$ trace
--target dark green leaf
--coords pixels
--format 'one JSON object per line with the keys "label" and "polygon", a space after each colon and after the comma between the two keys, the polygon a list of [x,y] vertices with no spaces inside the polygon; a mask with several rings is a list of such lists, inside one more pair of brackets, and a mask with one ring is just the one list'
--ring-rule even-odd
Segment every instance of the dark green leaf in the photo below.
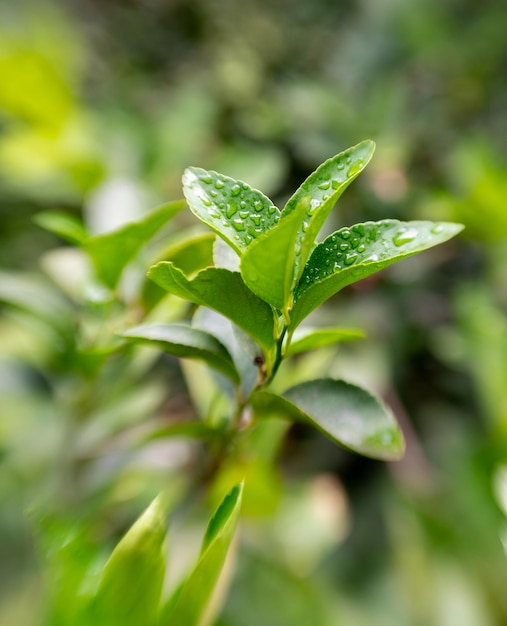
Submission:
{"label": "dark green leaf", "polygon": [[128,330],[121,335],[135,341],[159,346],[165,351],[178,357],[200,359],[227,376],[237,384],[239,380],[239,375],[226,348],[213,336],[206,332],[183,324],[167,324],[160,323],[142,325]]}
{"label": "dark green leaf", "polygon": [[201,626],[209,606],[214,591],[220,576],[235,530],[239,513],[243,486],[239,484],[234,487],[224,499],[210,520],[204,536],[200,557],[196,566],[188,578],[179,589],[163,610],[159,626]]}
{"label": "dark green leaf", "polygon": [[146,242],[150,240],[163,225],[185,206],[185,201],[174,201],[166,204],[158,208],[141,220],[130,223],[117,230],[89,238],[84,243],[84,247],[90,255],[99,279],[108,287],[114,289],[117,284],[123,270],[127,264],[136,254]]}
{"label": "dark green leaf", "polygon": [[113,552],[104,569],[95,602],[95,623],[110,626],[149,626],[155,623],[159,607],[160,597],[166,566],[165,538],[166,534],[166,511],[160,495],[135,523],[120,542]]}
{"label": "dark green leaf", "polygon": [[390,410],[377,398],[361,388],[341,380],[319,379],[298,385],[286,391],[280,396],[267,392],[258,392],[252,400],[259,416],[264,412],[272,414],[277,411],[281,415],[312,424],[333,440],[342,445],[363,455],[386,460],[400,459],[404,451],[403,437]]}
{"label": "dark green leaf", "polygon": [[315,239],[334,205],[343,192],[367,165],[374,151],[375,145],[372,141],[365,141],[326,161],[309,177],[289,200],[282,213],[282,217],[276,226],[259,238],[248,249],[241,260],[241,271],[246,284],[258,295],[279,310],[288,310],[292,302],[292,292],[303,271],[304,266],[315,244]]}
{"label": "dark green leaf", "polygon": [[82,244],[88,237],[88,233],[81,221],[69,214],[62,211],[46,211],[36,214],[33,219],[36,223],[43,228],[53,233],[74,244]]}
{"label": "dark green leaf", "polygon": [[300,328],[295,331],[288,349],[287,355],[291,355],[342,342],[364,338],[366,334],[361,329],[349,328],[340,328]]}
{"label": "dark green leaf", "polygon": [[264,302],[253,294],[244,284],[239,273],[233,272],[223,268],[210,267],[201,271],[192,279],[188,279],[179,269],[169,262],[162,262],[150,268],[148,276],[167,291],[196,304],[208,307],[222,314],[233,322],[250,336],[267,352],[271,350],[274,344],[274,318],[271,308]]}
{"label": "dark green leaf", "polygon": [[186,169],[183,178],[184,193],[190,208],[199,219],[209,226],[240,254],[254,240],[261,234],[272,227],[279,219],[280,213],[270,200],[259,191],[252,189],[245,183],[211,171],[207,171],[200,168],[191,167]]}
{"label": "dark green leaf", "polygon": [[384,220],[379,222],[368,222],[347,228],[343,228],[331,235],[314,249],[295,291],[295,304],[291,314],[291,326],[294,327],[315,308],[347,285],[358,281],[402,259],[446,241],[462,230],[463,226],[453,223],[438,223],[423,221],[401,222],[397,220]]}

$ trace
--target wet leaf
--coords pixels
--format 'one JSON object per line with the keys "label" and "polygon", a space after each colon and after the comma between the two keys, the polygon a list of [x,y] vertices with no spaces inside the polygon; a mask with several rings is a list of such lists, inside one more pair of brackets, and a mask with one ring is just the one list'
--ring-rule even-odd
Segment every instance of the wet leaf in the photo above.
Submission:
{"label": "wet leaf", "polygon": [[231,246],[239,254],[243,251],[260,235],[273,227],[280,217],[280,213],[270,200],[259,191],[253,189],[245,183],[214,172],[194,167],[186,169],[183,178],[184,193],[191,210],[198,218],[210,227]]}
{"label": "wet leaf", "polygon": [[400,260],[444,242],[459,233],[463,227],[459,224],[444,222],[437,223],[424,221],[401,222],[397,220],[384,220],[379,222],[368,222],[341,229],[328,237],[314,249],[295,291],[295,304],[291,313],[291,328],[297,326],[310,312],[344,287],[360,280]]}

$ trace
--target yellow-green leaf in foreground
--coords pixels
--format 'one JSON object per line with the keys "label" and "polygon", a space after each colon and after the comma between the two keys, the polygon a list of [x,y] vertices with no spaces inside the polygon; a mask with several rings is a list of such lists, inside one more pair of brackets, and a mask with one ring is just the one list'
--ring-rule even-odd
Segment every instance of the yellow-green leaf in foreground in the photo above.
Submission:
{"label": "yellow-green leaf in foreground", "polygon": [[162,496],[158,496],[130,529],[114,550],[104,568],[94,604],[94,623],[106,626],[151,626],[156,624],[160,600],[160,596],[166,568],[166,510]]}
{"label": "yellow-green leaf in foreground", "polygon": [[203,542],[199,559],[194,569],[186,580],[178,589],[162,611],[159,626],[204,626],[208,617],[209,605],[224,565],[235,530],[241,504],[243,484],[237,484],[225,497],[208,523]]}
{"label": "yellow-green leaf in foreground", "polygon": [[288,355],[296,354],[346,341],[350,341],[363,338],[365,337],[365,333],[360,329],[335,327],[337,328],[297,328],[293,335],[288,349],[286,353]]}

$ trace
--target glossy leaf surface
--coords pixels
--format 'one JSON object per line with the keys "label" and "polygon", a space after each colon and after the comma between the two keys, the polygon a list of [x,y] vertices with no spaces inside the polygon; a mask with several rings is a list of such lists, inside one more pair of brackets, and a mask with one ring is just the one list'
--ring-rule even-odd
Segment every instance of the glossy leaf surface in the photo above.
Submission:
{"label": "glossy leaf surface", "polygon": [[387,460],[400,459],[404,451],[403,437],[390,410],[377,398],[362,388],[343,381],[326,378],[306,382],[289,389],[280,396],[267,392],[259,392],[253,400],[259,415],[268,408],[271,413],[277,410],[281,415],[313,425],[334,441],[354,451],[369,457]]}
{"label": "glossy leaf surface", "polygon": [[240,508],[243,486],[240,484],[235,486],[223,500],[210,520],[205,533],[199,559],[193,571],[173,597],[163,611],[159,626],[173,626],[177,625],[194,626],[201,626],[206,615],[212,595],[220,576],[235,531]]}
{"label": "glossy leaf surface", "polygon": [[183,178],[184,193],[191,210],[199,219],[209,226],[239,253],[246,249],[258,236],[273,227],[280,217],[280,213],[270,200],[259,191],[253,189],[245,183],[214,172],[194,167],[186,169]]}
{"label": "glossy leaf surface", "polygon": [[379,222],[368,222],[341,229],[328,237],[314,249],[295,291],[295,303],[291,316],[291,327],[295,326],[314,309],[347,285],[358,281],[400,260],[446,241],[462,230],[462,226],[454,223],[421,221],[401,222],[397,220],[384,220]]}
{"label": "glossy leaf surface", "polygon": [[323,347],[345,341],[349,341],[364,338],[366,334],[361,329],[349,328],[340,328],[299,328],[295,331],[288,349],[287,355],[291,355],[304,352],[318,348]]}
{"label": "glossy leaf surface", "polygon": [[114,550],[104,569],[95,601],[95,623],[111,626],[149,626],[155,624],[159,607],[160,597],[166,566],[166,554],[165,543],[166,529],[165,508],[160,495],[133,525]]}
{"label": "glossy leaf surface", "polygon": [[275,227],[251,245],[243,257],[241,264],[241,271],[246,283],[255,293],[280,310],[290,308],[292,291],[303,271],[304,266],[315,244],[315,239],[334,205],[344,191],[366,166],[373,155],[375,144],[370,141],[365,141],[326,161],[309,177],[289,200],[283,210],[281,219]]}
{"label": "glossy leaf surface", "polygon": [[128,263],[148,240],[152,238],[160,228],[180,210],[185,206],[184,201],[176,201],[165,204],[154,211],[141,220],[127,224],[118,230],[89,238],[83,245],[90,255],[99,279],[110,288],[115,288],[123,270]]}
{"label": "glossy leaf surface", "polygon": [[162,262],[150,268],[148,276],[167,291],[196,304],[208,307],[222,314],[233,322],[257,342],[264,350],[269,351],[274,343],[274,320],[271,308],[248,289],[243,282],[239,273],[222,268],[210,267],[201,271],[192,279],[187,278],[179,269],[169,262]]}
{"label": "glossy leaf surface", "polygon": [[128,330],[121,335],[124,337],[139,342],[157,345],[168,353],[184,358],[201,359],[228,377],[235,382],[239,382],[239,376],[230,355],[224,346],[212,335],[202,330],[182,324],[165,324],[159,323],[142,325]]}

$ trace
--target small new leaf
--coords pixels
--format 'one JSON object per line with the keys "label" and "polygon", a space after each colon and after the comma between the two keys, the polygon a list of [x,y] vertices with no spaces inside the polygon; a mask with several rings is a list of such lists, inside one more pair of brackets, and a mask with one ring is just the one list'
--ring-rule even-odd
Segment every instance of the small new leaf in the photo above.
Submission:
{"label": "small new leaf", "polygon": [[154,626],[158,612],[161,592],[166,566],[166,556],[165,541],[166,531],[165,508],[160,495],[135,523],[116,547],[104,568],[95,601],[94,623],[112,626]]}
{"label": "small new leaf", "polygon": [[288,356],[327,346],[346,341],[350,341],[365,338],[365,333],[363,330],[354,328],[338,328],[298,328],[294,333],[286,353]]}

